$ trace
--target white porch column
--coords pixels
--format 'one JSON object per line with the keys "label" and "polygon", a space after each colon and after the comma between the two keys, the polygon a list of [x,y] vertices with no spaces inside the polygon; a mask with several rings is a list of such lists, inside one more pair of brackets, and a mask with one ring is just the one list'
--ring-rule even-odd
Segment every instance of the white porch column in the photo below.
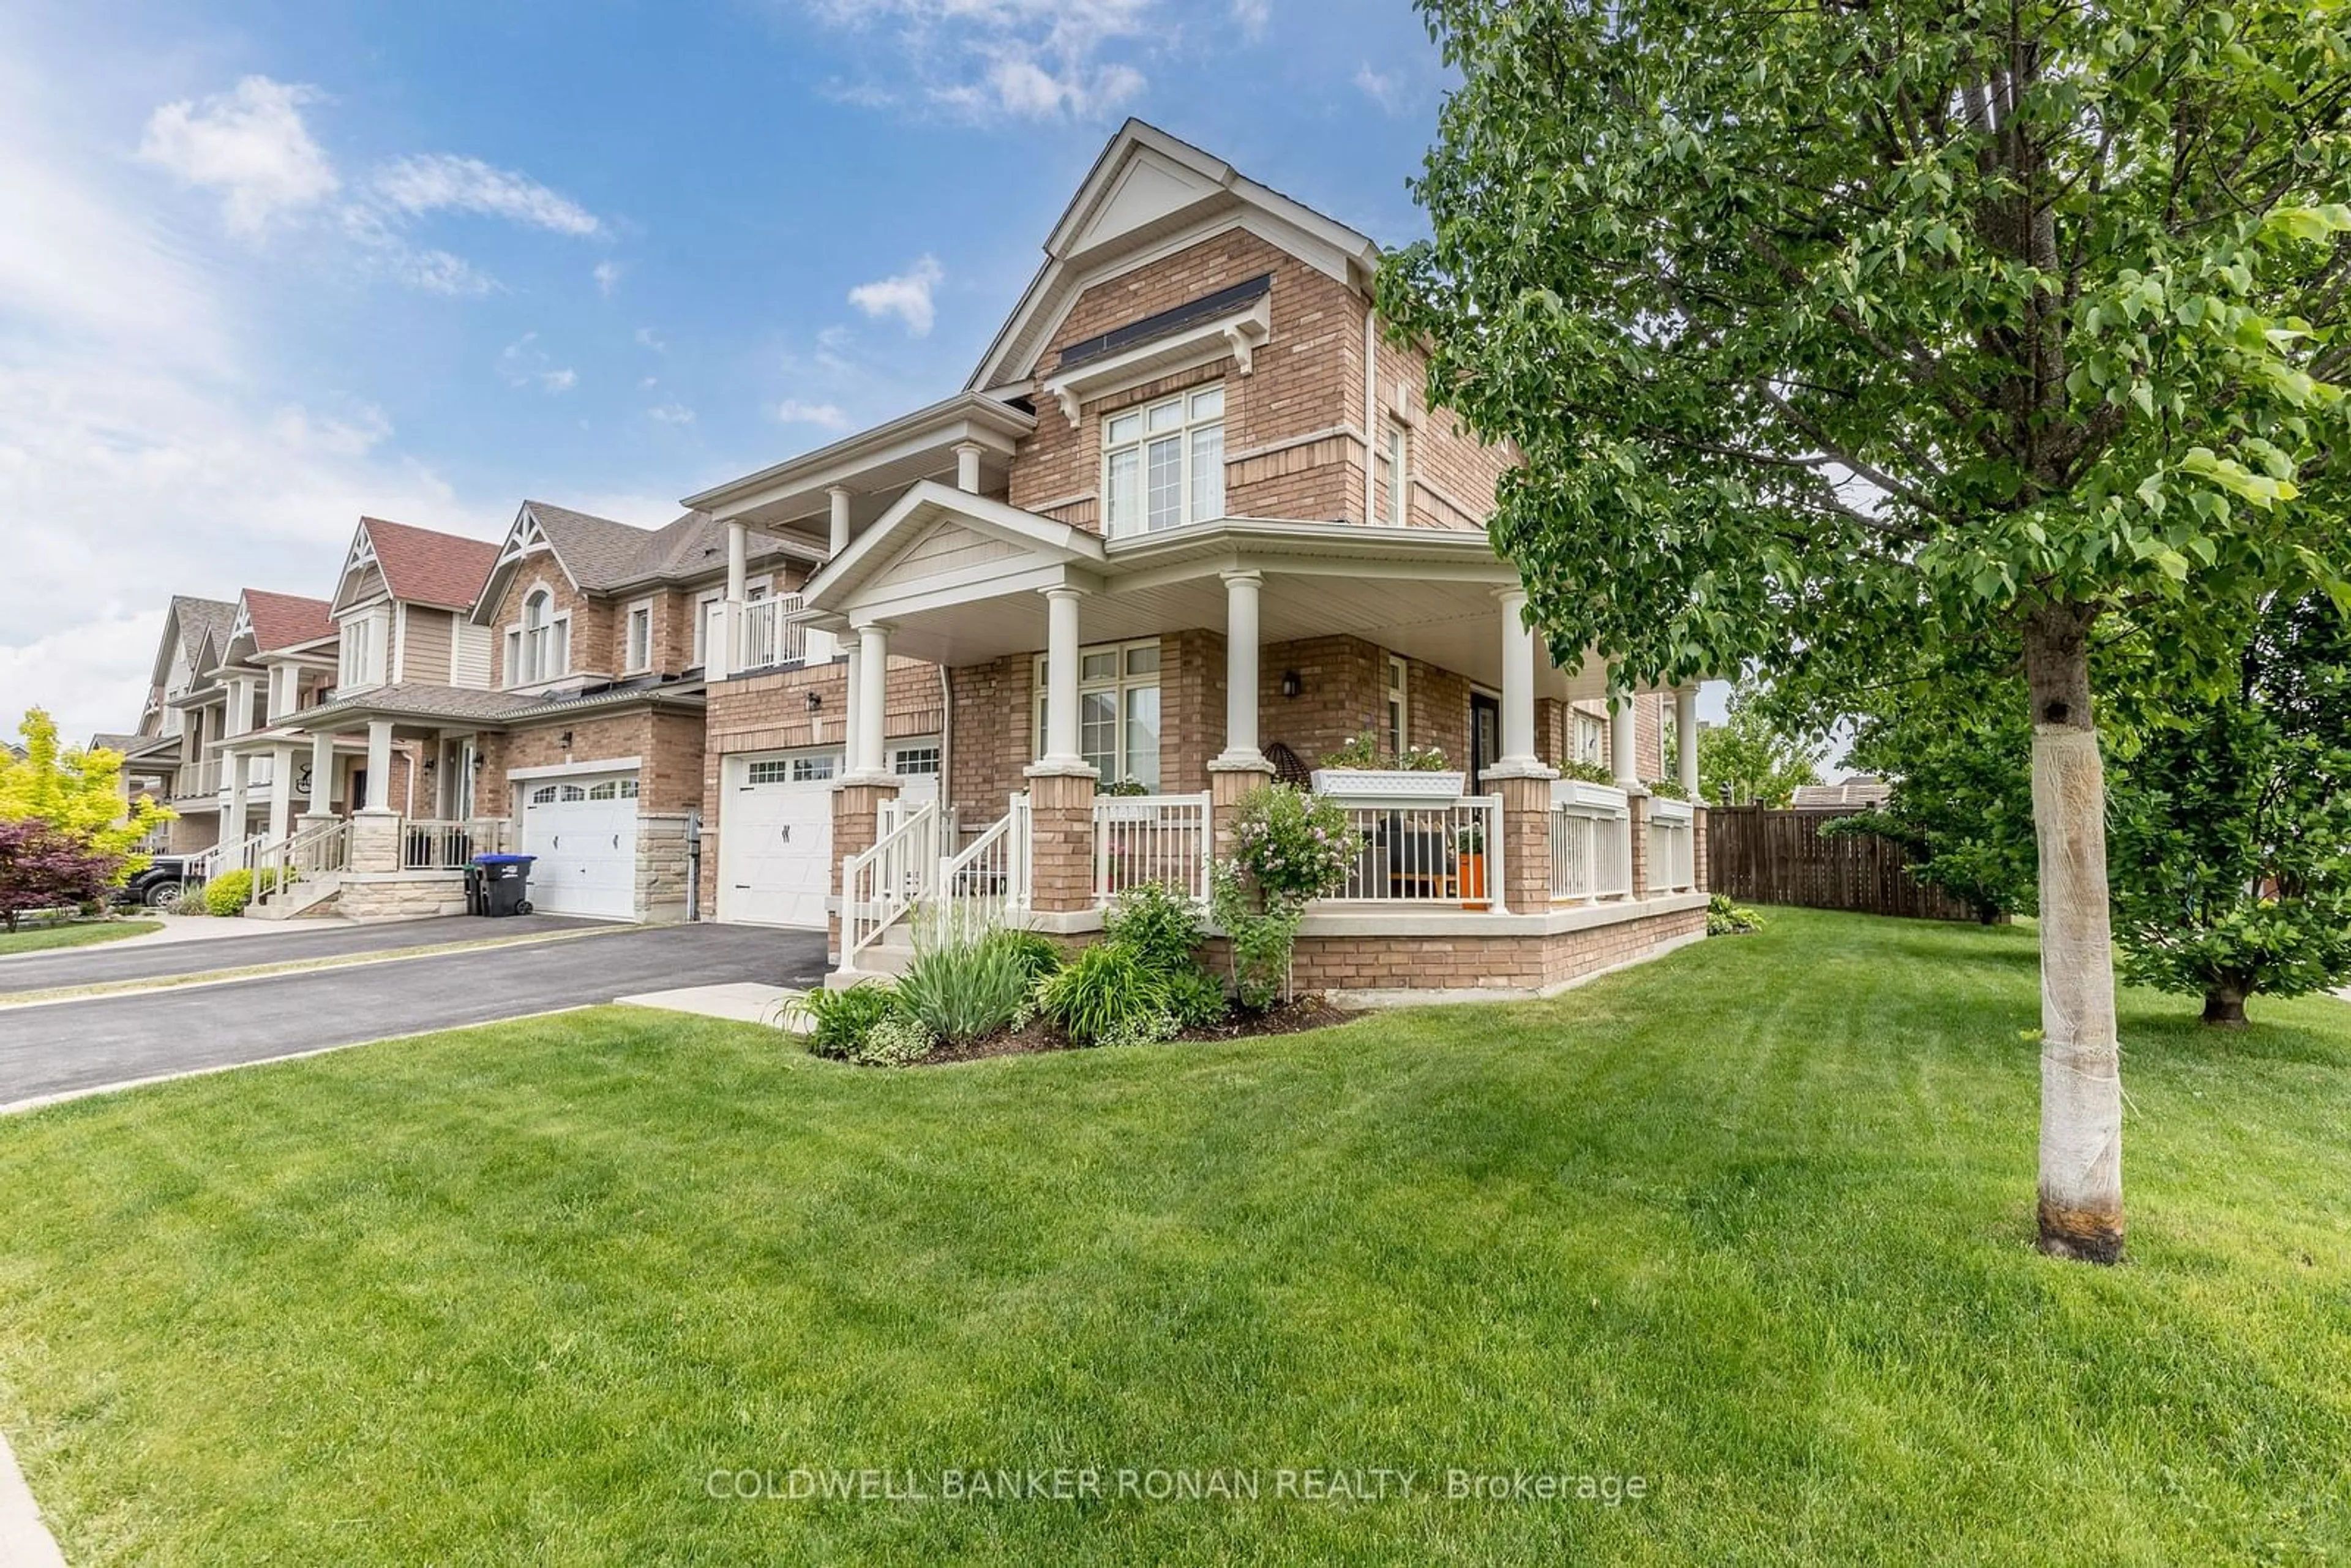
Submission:
{"label": "white porch column", "polygon": [[275,747],[272,757],[272,774],[269,815],[269,834],[273,841],[282,841],[289,836],[292,821],[296,749],[291,744]]}
{"label": "white porch column", "polygon": [[958,443],[953,449],[956,459],[956,487],[965,493],[978,494],[981,486],[981,459],[985,449],[976,442]]}
{"label": "white porch column", "polygon": [[1221,574],[1227,589],[1228,688],[1227,693],[1227,744],[1217,761],[1228,764],[1262,765],[1265,760],[1259,740],[1260,574],[1254,570],[1236,570]]}
{"label": "white porch column", "polygon": [[848,549],[850,539],[850,506],[852,493],[846,486],[833,486],[827,492],[830,506],[829,523],[830,527],[829,546],[830,555],[836,559]]}
{"label": "white porch column", "polygon": [[1067,771],[1083,767],[1077,712],[1080,655],[1079,590],[1062,587],[1043,590],[1048,604],[1047,700],[1046,750],[1040,765]]}
{"label": "white porch column", "polygon": [[842,740],[846,767],[853,768],[860,752],[860,731],[859,716],[862,704],[862,661],[860,643],[852,632],[844,641],[846,657],[842,727]]}
{"label": "white porch column", "polygon": [[321,731],[312,735],[310,765],[311,790],[306,816],[323,819],[331,816],[334,761],[332,734]]}
{"label": "white porch column", "polygon": [[228,800],[220,831],[220,841],[225,843],[241,842],[247,835],[248,796],[250,785],[250,758],[246,753],[232,754],[227,762],[228,784]]}
{"label": "white porch column", "polygon": [[252,721],[254,685],[246,677],[232,676],[226,681],[227,695],[223,733],[225,737],[233,737],[247,733],[253,727]]}
{"label": "white porch column", "polygon": [[1676,694],[1676,727],[1678,780],[1685,793],[1693,800],[1698,800],[1699,786],[1698,714],[1698,685],[1690,685],[1678,688]]}
{"label": "white porch column", "polygon": [[1496,593],[1501,611],[1501,658],[1502,678],[1501,719],[1501,755],[1495,765],[1507,775],[1541,767],[1542,762],[1537,754],[1534,703],[1535,661],[1534,639],[1522,616],[1528,597],[1523,588],[1512,586]]}
{"label": "white porch column", "polygon": [[1633,696],[1628,693],[1610,699],[1610,729],[1612,768],[1617,788],[1632,788],[1640,785],[1636,758],[1636,738]]}
{"label": "white porch column", "polygon": [[726,596],[730,602],[740,602],[746,595],[747,549],[747,527],[740,521],[729,521],[727,525],[727,570]]}
{"label": "white porch column", "polygon": [[365,787],[365,800],[360,810],[367,814],[380,815],[391,813],[389,788],[393,740],[393,723],[391,719],[378,718],[369,722]]}
{"label": "white porch column", "polygon": [[859,651],[855,664],[857,679],[854,752],[852,760],[852,775],[869,779],[887,777],[884,745],[889,625],[884,622],[869,622],[858,627]]}

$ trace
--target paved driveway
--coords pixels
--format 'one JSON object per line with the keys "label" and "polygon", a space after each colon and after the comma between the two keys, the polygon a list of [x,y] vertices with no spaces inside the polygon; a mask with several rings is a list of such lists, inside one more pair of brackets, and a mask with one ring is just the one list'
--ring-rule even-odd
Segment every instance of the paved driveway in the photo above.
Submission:
{"label": "paved driveway", "polygon": [[489,949],[149,993],[0,1010],[0,1104],[169,1074],[589,1004],[663,988],[739,981],[804,988],[819,982],[825,969],[825,934],[705,924],[632,930],[506,949]]}
{"label": "paved driveway", "polygon": [[200,941],[165,942],[144,938],[0,958],[0,994],[151,979],[249,967],[400,950],[403,948],[556,931],[595,930],[608,923],[537,915],[494,919],[434,919],[368,925],[330,925],[307,930],[297,926]]}

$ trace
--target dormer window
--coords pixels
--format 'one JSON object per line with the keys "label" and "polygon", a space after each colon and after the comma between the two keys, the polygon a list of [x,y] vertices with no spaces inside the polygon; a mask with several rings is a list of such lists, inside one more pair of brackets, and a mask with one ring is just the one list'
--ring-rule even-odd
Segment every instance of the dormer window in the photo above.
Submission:
{"label": "dormer window", "polygon": [[1224,389],[1213,384],[1142,407],[1107,415],[1102,421],[1104,522],[1107,535],[1120,537],[1217,518],[1224,515]]}

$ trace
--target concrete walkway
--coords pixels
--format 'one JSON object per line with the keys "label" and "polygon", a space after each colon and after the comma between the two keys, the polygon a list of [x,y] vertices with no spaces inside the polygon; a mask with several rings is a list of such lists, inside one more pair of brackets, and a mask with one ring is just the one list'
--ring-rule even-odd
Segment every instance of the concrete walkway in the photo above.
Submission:
{"label": "concrete walkway", "polygon": [[676,1012],[784,1028],[793,1032],[806,1032],[806,1020],[785,1016],[784,1008],[790,999],[806,993],[799,988],[747,982],[737,982],[668,989],[617,998],[619,1003]]}
{"label": "concrete walkway", "polygon": [[65,1559],[41,1517],[35,1500],[23,1479],[4,1434],[0,1434],[0,1563],[8,1568],[65,1568]]}

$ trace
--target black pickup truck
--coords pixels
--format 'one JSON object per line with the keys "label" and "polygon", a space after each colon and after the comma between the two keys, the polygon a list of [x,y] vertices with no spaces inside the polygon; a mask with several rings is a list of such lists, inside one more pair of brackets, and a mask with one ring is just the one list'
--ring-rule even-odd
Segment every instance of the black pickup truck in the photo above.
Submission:
{"label": "black pickup truck", "polygon": [[115,895],[118,902],[152,907],[166,907],[176,901],[187,879],[193,856],[156,854],[147,867],[128,879]]}

